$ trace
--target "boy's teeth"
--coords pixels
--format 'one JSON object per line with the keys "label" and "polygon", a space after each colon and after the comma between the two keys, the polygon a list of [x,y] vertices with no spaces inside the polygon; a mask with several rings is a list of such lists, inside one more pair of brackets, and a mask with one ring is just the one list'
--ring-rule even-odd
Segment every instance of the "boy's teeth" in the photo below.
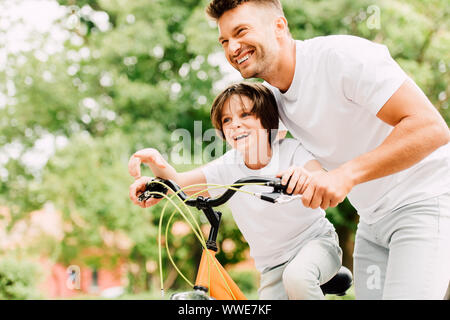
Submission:
{"label": "boy's teeth", "polygon": [[238,140],[240,140],[238,139],[244,138],[248,136],[248,134],[244,134],[239,136],[238,136],[233,139]]}

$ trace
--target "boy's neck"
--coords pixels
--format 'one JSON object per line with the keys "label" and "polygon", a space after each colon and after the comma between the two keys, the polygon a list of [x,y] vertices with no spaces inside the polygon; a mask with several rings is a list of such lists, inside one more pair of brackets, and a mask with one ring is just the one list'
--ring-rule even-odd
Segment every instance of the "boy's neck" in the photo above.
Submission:
{"label": "boy's neck", "polygon": [[270,163],[272,156],[272,150],[270,144],[268,143],[264,150],[257,150],[257,152],[246,153],[244,156],[244,162],[246,166],[250,169],[254,170],[258,170],[266,166]]}

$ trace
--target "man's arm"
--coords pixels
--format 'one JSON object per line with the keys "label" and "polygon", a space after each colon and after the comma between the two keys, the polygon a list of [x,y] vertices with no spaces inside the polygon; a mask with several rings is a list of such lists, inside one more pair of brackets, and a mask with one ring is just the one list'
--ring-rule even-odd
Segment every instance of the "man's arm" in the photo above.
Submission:
{"label": "man's arm", "polygon": [[450,131],[444,120],[428,99],[417,86],[408,79],[386,103],[376,116],[394,128],[391,133],[379,147],[347,163],[343,166],[348,170],[355,185],[392,174],[408,168],[420,161],[435,150],[450,141]]}
{"label": "man's arm", "polygon": [[412,81],[407,79],[378,112],[377,117],[388,124],[395,127],[391,133],[380,146],[373,150],[347,162],[335,169],[328,172],[320,172],[314,173],[309,185],[303,195],[302,199],[305,206],[315,208],[320,207],[324,209],[335,206],[344,200],[347,195],[355,185],[386,176],[408,168],[417,163],[438,148],[450,142],[450,130],[439,113],[423,93]]}

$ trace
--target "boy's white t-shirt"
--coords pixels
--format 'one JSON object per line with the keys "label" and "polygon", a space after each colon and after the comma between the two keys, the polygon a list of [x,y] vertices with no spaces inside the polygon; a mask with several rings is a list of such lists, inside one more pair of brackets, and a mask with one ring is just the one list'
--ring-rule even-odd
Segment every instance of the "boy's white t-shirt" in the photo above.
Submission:
{"label": "boy's white t-shirt", "polygon": [[[296,41],[296,63],[293,81],[288,91],[283,94],[276,88],[265,82],[275,95],[279,109],[280,118],[288,129],[321,164],[327,170],[335,169],[344,163],[374,149],[384,141],[394,128],[376,117],[377,113],[408,77],[391,57],[386,46],[353,36],[326,36],[303,41]],[[355,186],[348,196],[350,201],[358,211],[361,220],[369,224],[377,221],[400,206],[433,197],[450,191],[450,144],[446,144],[407,170]]]}
{"label": "boy's white t-shirt", "polygon": [[[287,261],[298,252],[305,241],[335,229],[325,217],[325,212],[321,209],[304,208],[300,198],[284,204],[274,204],[245,193],[237,192],[227,203],[232,213],[233,217],[243,236],[249,244],[250,254],[254,259],[256,268],[260,271],[276,266]],[[277,173],[288,168],[292,165],[301,166],[314,159],[296,139],[284,139],[273,143],[272,157],[268,165],[259,170],[252,170],[245,165],[241,153],[234,149],[230,150],[226,154],[201,168],[208,183],[214,184],[229,185],[242,178],[250,176],[268,176],[275,177]],[[244,186],[240,189],[255,192],[271,192],[273,188],[262,186]],[[220,196],[226,189],[222,188],[208,191],[212,197]]]}

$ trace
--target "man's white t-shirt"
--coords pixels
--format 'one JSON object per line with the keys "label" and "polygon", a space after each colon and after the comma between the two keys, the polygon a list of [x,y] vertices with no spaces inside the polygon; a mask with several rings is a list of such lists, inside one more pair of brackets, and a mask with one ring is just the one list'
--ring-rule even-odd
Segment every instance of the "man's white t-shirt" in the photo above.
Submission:
{"label": "man's white t-shirt", "polygon": [[[274,204],[245,193],[237,192],[227,203],[232,213],[233,217],[243,236],[249,244],[250,254],[254,259],[256,268],[260,271],[276,266],[287,261],[297,253],[306,241],[335,229],[325,217],[325,212],[321,209],[315,209],[305,208],[299,199],[283,204]],[[242,178],[250,176],[270,176],[275,177],[277,173],[288,168],[292,165],[301,166],[314,159],[296,139],[284,139],[273,143],[272,157],[268,165],[258,170],[249,169],[245,164],[240,152],[234,149],[230,150],[226,154],[204,166],[202,170],[208,183],[214,184],[229,185]],[[255,192],[271,192],[272,188],[263,186],[244,186],[240,189]],[[217,197],[227,190],[222,188],[208,191],[212,197]]]}
{"label": "man's white t-shirt", "polygon": [[[391,57],[386,46],[353,36],[326,36],[303,41],[296,41],[296,62],[294,79],[287,92],[282,93],[276,88],[265,82],[275,95],[279,109],[280,118],[288,129],[321,164],[325,169],[330,170],[338,167],[344,163],[374,149],[384,141],[394,128],[376,117],[377,113],[408,77]],[[450,144],[447,144],[407,170],[355,186],[348,196],[350,201],[358,211],[361,220],[367,223],[374,223],[395,209],[407,204],[433,197],[450,191]]]}

